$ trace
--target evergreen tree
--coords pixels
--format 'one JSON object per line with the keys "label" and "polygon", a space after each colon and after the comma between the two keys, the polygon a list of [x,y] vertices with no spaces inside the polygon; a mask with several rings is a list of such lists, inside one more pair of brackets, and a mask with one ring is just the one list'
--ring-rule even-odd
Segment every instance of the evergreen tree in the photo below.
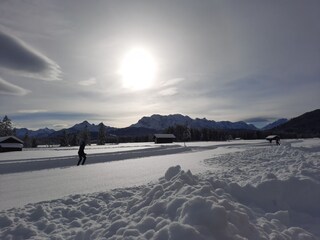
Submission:
{"label": "evergreen tree", "polygon": [[31,147],[31,142],[28,132],[27,132],[24,137],[23,139],[24,143],[24,147],[27,148]]}
{"label": "evergreen tree", "polygon": [[100,145],[105,145],[106,141],[106,134],[105,125],[102,123],[100,123],[99,126],[98,139],[97,144]]}
{"label": "evergreen tree", "polygon": [[31,148],[32,146],[32,148],[36,148],[38,146],[37,139],[36,138],[32,138]]}
{"label": "evergreen tree", "polygon": [[88,126],[85,126],[85,127],[81,134],[80,133],[80,138],[84,141],[85,141],[86,144],[90,145],[91,139],[91,135],[89,129],[88,131]]}
{"label": "evergreen tree", "polygon": [[13,135],[13,129],[11,119],[9,119],[6,115],[0,123],[0,136],[8,136]]}
{"label": "evergreen tree", "polygon": [[4,125],[1,119],[0,122],[0,137],[3,137],[4,135]]}
{"label": "evergreen tree", "polygon": [[183,134],[183,138],[184,142],[192,140],[191,139],[191,129],[187,126],[185,126],[185,129]]}
{"label": "evergreen tree", "polygon": [[70,145],[73,146],[77,146],[78,145],[78,141],[77,136],[76,134],[73,134],[71,138]]}
{"label": "evergreen tree", "polygon": [[66,131],[67,130],[63,130],[63,134],[60,140],[60,146],[63,147],[68,146],[68,137]]}

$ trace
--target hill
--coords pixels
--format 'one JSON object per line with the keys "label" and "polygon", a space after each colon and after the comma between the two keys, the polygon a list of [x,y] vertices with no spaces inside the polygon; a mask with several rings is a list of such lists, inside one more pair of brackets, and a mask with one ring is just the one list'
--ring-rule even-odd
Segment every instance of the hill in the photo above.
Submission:
{"label": "hill", "polygon": [[313,111],[305,113],[297,117],[293,118],[287,122],[279,126],[272,129],[272,132],[283,133],[293,134],[297,134],[297,137],[320,137],[320,109],[318,109]]}
{"label": "hill", "polygon": [[289,119],[283,118],[281,119],[279,119],[269,124],[262,128],[262,130],[269,130],[279,126],[289,121],[287,120]]}

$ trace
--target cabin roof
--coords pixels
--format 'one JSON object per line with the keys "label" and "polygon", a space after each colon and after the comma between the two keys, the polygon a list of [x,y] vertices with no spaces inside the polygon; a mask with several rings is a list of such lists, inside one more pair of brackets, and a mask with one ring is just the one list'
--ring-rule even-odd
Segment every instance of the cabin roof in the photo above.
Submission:
{"label": "cabin roof", "polygon": [[3,137],[0,137],[0,143],[19,143],[23,144],[24,142],[18,138],[14,136],[7,136]]}

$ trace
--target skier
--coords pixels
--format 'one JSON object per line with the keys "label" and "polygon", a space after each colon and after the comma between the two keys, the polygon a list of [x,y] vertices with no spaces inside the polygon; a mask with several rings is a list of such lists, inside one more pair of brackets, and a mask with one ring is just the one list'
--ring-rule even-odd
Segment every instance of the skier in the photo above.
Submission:
{"label": "skier", "polygon": [[84,152],[85,144],[86,146],[85,141],[82,141],[79,148],[78,152],[79,160],[77,165],[78,167],[82,160],[82,165],[84,165],[86,158],[86,153]]}

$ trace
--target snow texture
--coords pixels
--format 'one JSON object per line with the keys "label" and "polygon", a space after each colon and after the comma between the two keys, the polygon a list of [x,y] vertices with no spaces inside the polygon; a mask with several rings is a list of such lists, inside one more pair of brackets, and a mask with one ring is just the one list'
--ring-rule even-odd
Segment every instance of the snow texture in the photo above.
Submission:
{"label": "snow texture", "polygon": [[0,239],[112,239],[195,240],[219,239],[224,240],[238,239],[307,240],[320,239],[320,207],[319,203],[320,195],[320,164],[318,148],[320,144],[318,139],[313,142],[312,147],[302,149],[300,144],[295,148],[288,142],[279,146],[272,145],[260,146],[248,146],[245,151],[220,155],[205,160],[208,171],[195,175],[189,170],[184,170],[178,165],[170,167],[158,181],[140,186],[116,189],[89,194],[77,194],[59,199],[37,203],[29,204],[21,208],[14,208],[0,212]]}

